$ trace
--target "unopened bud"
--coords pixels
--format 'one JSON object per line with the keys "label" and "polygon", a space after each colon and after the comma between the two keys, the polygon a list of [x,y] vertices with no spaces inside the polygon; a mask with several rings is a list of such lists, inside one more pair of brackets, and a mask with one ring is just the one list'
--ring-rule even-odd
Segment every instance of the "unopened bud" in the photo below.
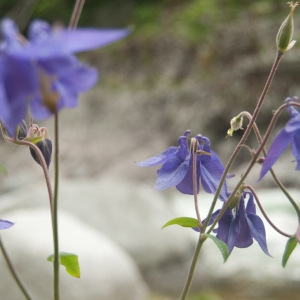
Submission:
{"label": "unopened bud", "polygon": [[232,128],[228,129],[227,133],[227,137],[232,137],[234,131],[236,131],[240,129],[243,130],[242,126],[243,124],[243,117],[241,116],[237,116],[233,118],[232,118],[230,122],[231,127]]}
{"label": "unopened bud", "polygon": [[[44,158],[48,169],[51,162],[52,147],[52,143],[50,139],[46,138],[43,138],[43,139],[36,143],[36,145],[40,150],[43,155]],[[31,155],[37,163],[41,165],[40,160],[36,152],[33,148],[30,148],[30,151]]]}
{"label": "unopened bud", "polygon": [[276,38],[277,50],[282,53],[283,53],[289,50],[293,47],[296,42],[295,40],[292,40],[293,34],[294,25],[293,22],[293,14],[296,7],[297,5],[298,7],[298,2],[295,3],[291,2],[287,2],[290,7],[290,12],[286,19],[285,19],[281,25]]}
{"label": "unopened bud", "polygon": [[261,165],[264,163],[265,159],[264,157],[260,157],[256,160],[256,164],[257,163]]}
{"label": "unopened bud", "polygon": [[[48,169],[51,162],[52,148],[52,143],[49,137],[47,129],[44,127],[40,127],[36,124],[32,124],[28,131],[27,138],[30,138],[33,143],[38,147],[42,154],[45,160]],[[36,152],[33,148],[30,148],[30,151],[31,155],[37,163],[41,165],[40,159],[39,158]],[[41,138],[36,142],[34,142],[34,138]]]}

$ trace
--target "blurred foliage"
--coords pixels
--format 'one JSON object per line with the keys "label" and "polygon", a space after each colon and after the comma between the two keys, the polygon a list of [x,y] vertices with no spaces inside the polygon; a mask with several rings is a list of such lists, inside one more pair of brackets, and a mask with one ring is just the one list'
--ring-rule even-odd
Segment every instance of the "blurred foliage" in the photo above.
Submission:
{"label": "blurred foliage", "polygon": [[[142,36],[147,38],[159,35],[166,31],[170,34],[192,41],[198,41],[210,34],[214,29],[214,24],[219,24],[222,26],[234,21],[239,14],[247,13],[275,15],[283,9],[287,9],[285,1],[279,0],[260,0],[256,1],[248,0],[175,0],[87,0],[79,22],[79,26],[121,27],[133,25]],[[59,21],[67,25],[71,15],[75,0],[1,0],[0,7],[0,17],[10,17],[16,20],[18,24],[21,28],[25,28],[29,21],[34,18],[40,18],[45,19],[51,22]]]}

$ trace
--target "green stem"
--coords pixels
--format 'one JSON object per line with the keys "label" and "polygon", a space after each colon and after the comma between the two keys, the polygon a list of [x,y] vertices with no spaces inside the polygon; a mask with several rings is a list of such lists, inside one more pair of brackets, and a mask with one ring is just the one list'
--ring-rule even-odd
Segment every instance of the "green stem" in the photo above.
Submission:
{"label": "green stem", "polygon": [[[252,118],[247,127],[244,134],[230,157],[227,164],[225,168],[211,206],[208,215],[204,224],[203,223],[202,232],[205,232],[210,220],[216,205],[218,197],[221,191],[223,184],[225,183],[226,177],[229,172],[229,170],[236,158],[239,153],[242,146],[247,139],[252,129],[252,127],[258,115],[264,101],[267,93],[275,74],[281,58],[283,54],[277,51],[276,56],[269,75],[261,95],[255,108]],[[200,234],[198,243],[192,261],[187,280],[184,287],[180,300],[186,299],[192,280],[197,260],[203,243],[202,239]],[[252,168],[256,160],[253,158],[245,173],[222,208],[216,219],[208,231],[209,234],[216,225],[223,214],[246,177]],[[260,151],[261,151],[263,147],[261,144]]]}
{"label": "green stem", "polygon": [[[208,225],[216,205],[218,197],[231,167],[236,158],[239,153],[242,146],[244,144],[248,137],[256,120],[270,86],[275,74],[283,54],[277,51],[276,56],[269,75],[261,95],[255,108],[252,118],[249,123],[241,139],[236,147],[233,152],[228,161],[222,176],[211,206],[205,223],[203,226],[204,231]],[[238,184],[235,188],[225,204],[222,208],[219,215],[210,228],[209,232],[211,232],[225,211],[233,197],[248,174],[244,174]],[[256,161],[252,161],[250,167],[251,169]]]}
{"label": "green stem", "polygon": [[188,275],[186,280],[185,285],[182,291],[182,293],[179,299],[181,300],[185,300],[188,294],[193,278],[195,269],[200,252],[203,244],[205,240],[201,235],[200,233],[198,241],[192,260]]}
{"label": "green stem", "polygon": [[293,236],[294,235],[288,234],[278,228],[270,219],[263,208],[257,195],[255,191],[251,186],[245,185],[244,188],[250,190],[254,197],[254,198],[260,209],[260,210],[264,217],[272,228],[280,234],[284,236],[289,238]]}
{"label": "green stem", "polygon": [[86,0],[77,0],[74,6],[74,7],[71,19],[69,26],[70,29],[72,29],[76,28],[82,11],[85,1]]}
{"label": "green stem", "polygon": [[[60,265],[59,256],[59,247],[58,224],[58,198],[59,176],[59,121],[58,112],[56,111],[54,115],[54,132],[55,138],[54,168],[55,168],[54,173],[54,190],[53,213],[53,224],[54,246],[54,299],[59,300],[59,269]],[[73,12],[70,23],[69,28],[73,29],[76,28],[79,19],[82,11],[83,6],[85,1],[83,0],[77,0],[74,7]]]}
{"label": "green stem", "polygon": [[59,268],[60,264],[59,257],[59,248],[58,225],[58,196],[59,174],[59,132],[58,111],[54,115],[54,142],[55,146],[54,161],[54,188],[53,211],[53,226],[54,248],[54,263],[53,261],[54,269],[54,299],[59,300]]}
{"label": "green stem", "polygon": [[193,181],[193,189],[194,199],[194,203],[196,214],[199,223],[199,227],[201,230],[202,226],[202,223],[200,215],[200,213],[198,205],[198,199],[197,194],[198,196],[197,179],[197,157],[198,141],[196,138],[192,138],[191,143],[191,147],[193,163],[192,165]]}
{"label": "green stem", "polygon": [[1,236],[0,237],[0,247],[3,255],[5,259],[7,265],[14,279],[24,296],[27,300],[31,300],[32,299],[24,285],[17,273],[10,259],[2,241]]}
{"label": "green stem", "polygon": [[[287,190],[281,182],[272,168],[271,167],[270,172],[275,182],[280,189],[287,198],[291,204],[294,208],[297,214],[298,218],[298,222],[300,222],[300,210],[298,206],[292,197],[288,192]],[[253,126],[255,134],[260,145],[263,143],[263,140],[260,133],[256,123],[254,123]],[[247,112],[243,112],[243,116],[244,114],[250,121],[252,117],[248,112]],[[262,151],[263,153],[266,158],[267,153],[266,149],[263,146]],[[270,132],[273,127],[269,127],[268,131],[269,130]],[[281,109],[278,114],[277,113],[278,117],[280,112],[281,114]],[[273,124],[275,125],[275,121]],[[296,103],[298,104],[297,106],[300,104]],[[275,120],[276,121],[277,117]]]}
{"label": "green stem", "polygon": [[[41,166],[43,170],[46,183],[48,192],[50,206],[52,221],[52,228],[54,228],[53,211],[53,194],[51,182],[48,168],[43,155],[39,148],[33,143],[30,142],[26,140],[19,140],[15,138],[11,138],[6,132],[3,126],[1,126],[1,129],[3,137],[7,142],[10,142],[19,145],[30,147],[35,151],[39,159],[40,163]],[[0,246],[7,264],[12,275],[16,282],[27,299],[31,299],[29,295],[24,286],[20,286],[22,283],[17,275],[17,274],[9,257],[7,252],[6,252],[3,244],[0,240],[1,244]],[[54,234],[53,237],[54,239]]]}

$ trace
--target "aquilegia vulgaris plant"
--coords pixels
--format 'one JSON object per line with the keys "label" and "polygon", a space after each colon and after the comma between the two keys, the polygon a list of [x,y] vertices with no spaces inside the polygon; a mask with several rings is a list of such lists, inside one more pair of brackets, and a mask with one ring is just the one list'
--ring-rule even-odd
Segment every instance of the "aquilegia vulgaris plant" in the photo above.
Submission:
{"label": "aquilegia vulgaris plant", "polygon": [[[179,217],[166,222],[163,228],[174,224],[186,227],[194,234],[199,236],[187,278],[182,290],[180,300],[186,299],[190,289],[199,254],[206,240],[211,239],[217,246],[226,261],[235,248],[248,248],[256,241],[264,253],[270,257],[264,222],[265,219],[273,228],[288,239],[282,261],[284,267],[300,239],[300,208],[277,177],[272,167],[286,149],[290,146],[294,157],[295,171],[300,170],[300,104],[297,97],[290,97],[275,111],[263,137],[256,123],[257,119],[281,59],[286,52],[292,49],[295,44],[293,37],[293,16],[297,3],[289,2],[290,12],[280,27],[276,39],[277,50],[275,59],[265,86],[252,114],[245,110],[230,120],[230,128],[227,132],[228,139],[238,130],[243,129],[243,119],[247,118],[249,122],[226,164],[223,164],[218,154],[212,150],[210,139],[204,135],[198,134],[190,138],[191,131],[183,129],[183,135],[178,138],[178,145],[169,147],[161,153],[136,164],[142,167],[159,166],[155,188],[161,190],[174,187],[187,197],[193,196],[196,217]],[[59,268],[62,263],[70,275],[80,278],[80,269],[77,255],[59,250],[58,209],[59,157],[58,153],[59,138],[58,117],[61,109],[77,107],[79,94],[90,89],[98,80],[97,70],[80,62],[74,54],[99,48],[124,38],[131,32],[127,29],[75,29],[84,0],[77,0],[68,30],[59,26],[51,26],[43,20],[34,20],[29,26],[27,38],[21,34],[14,20],[5,18],[1,22],[0,63],[0,124],[3,137],[7,142],[29,147],[31,156],[42,168],[49,197],[53,236],[53,254],[49,255],[48,260],[53,263],[53,294],[55,300],[60,298]],[[270,172],[275,182],[289,201],[298,216],[298,226],[292,234],[284,232],[274,225],[264,210],[255,190],[247,181],[247,177],[255,164],[261,164],[261,172],[258,181],[263,179],[266,173]],[[233,163],[248,140],[249,134],[253,131],[257,137],[258,147],[251,151],[252,158],[234,188],[229,189],[229,182],[232,176],[231,169]],[[0,238],[0,247],[15,280],[26,299],[33,299],[20,279]],[[284,127],[278,132],[273,141],[269,140],[277,119],[286,109],[290,118]],[[212,199],[208,213],[203,217],[198,201],[199,192],[208,193]],[[54,135],[53,144],[47,128],[40,126],[34,122],[54,116]],[[15,225],[10,221],[0,219],[0,230],[7,229]],[[48,170],[54,165],[54,178],[53,184]],[[260,208],[263,218],[257,214],[256,205]],[[269,151],[264,150],[267,142],[271,144]]]}
{"label": "aquilegia vulgaris plant", "polygon": [[[59,164],[58,157],[58,113],[63,108],[77,107],[79,93],[86,91],[92,87],[98,80],[98,71],[81,63],[73,54],[102,47],[126,37],[131,31],[127,29],[75,29],[76,25],[80,16],[82,6],[84,1],[78,0],[75,5],[69,28],[57,27],[51,27],[47,22],[40,20],[35,20],[29,25],[28,38],[22,36],[15,22],[10,19],[3,19],[1,23],[2,40],[0,46],[0,116],[1,128],[4,139],[9,142],[29,147],[32,157],[42,167],[48,191],[52,224],[54,247],[54,253],[47,258],[54,264],[54,283],[53,288],[54,299],[59,299],[59,265],[63,264],[70,275],[80,278],[80,270],[77,255],[59,251],[57,216],[58,192],[58,168]],[[52,141],[48,134],[47,128],[39,126],[30,122],[28,127],[24,120],[28,117],[32,120],[44,120],[54,115],[54,138],[55,151],[54,160],[54,185],[53,189],[49,171],[52,154]],[[26,299],[32,299],[16,273],[2,242],[0,244],[10,269],[15,279]],[[6,229],[12,226],[12,222],[5,220],[0,220],[0,229]]]}
{"label": "aquilegia vulgaris plant", "polygon": [[[276,39],[277,48],[276,57],[263,91],[252,115],[245,111],[230,120],[230,128],[227,132],[227,138],[231,137],[235,131],[242,129],[244,116],[249,119],[249,123],[225,167],[221,162],[217,154],[211,150],[209,138],[199,135],[188,141],[189,130],[178,139],[178,147],[170,147],[162,153],[137,164],[139,166],[149,166],[162,165],[157,174],[156,189],[161,190],[175,186],[180,193],[193,195],[196,218],[188,217],[178,217],[167,222],[163,228],[174,224],[190,228],[199,233],[199,237],[186,282],[183,288],[180,300],[186,299],[189,291],[199,254],[204,243],[208,238],[213,240],[222,254],[225,262],[235,247],[246,248],[252,245],[255,240],[264,253],[269,256],[265,227],[262,219],[257,215],[255,201],[259,206],[265,218],[275,230],[288,238],[282,261],[283,266],[285,266],[291,253],[300,241],[300,225],[293,234],[284,233],[273,224],[266,214],[253,187],[246,184],[247,176],[255,164],[262,164],[260,177],[260,181],[269,170],[275,181],[295,210],[300,224],[300,209],[296,203],[279,180],[271,168],[286,148],[290,145],[296,164],[295,169],[300,170],[300,115],[299,111],[300,105],[297,101],[297,97],[290,97],[286,99],[285,103],[276,110],[263,138],[256,124],[257,118],[282,56],[293,47],[296,42],[292,40],[293,34],[293,14],[298,3],[289,2],[290,12],[280,27]],[[229,171],[241,149],[245,144],[251,131],[255,132],[259,145],[257,149],[251,151],[252,159],[232,192],[228,190],[226,180],[231,178]],[[269,138],[275,123],[281,112],[286,109],[289,113],[290,118],[285,127],[280,130],[267,153],[264,147]],[[200,190],[200,183],[205,193],[214,194],[208,215],[203,220],[201,215],[197,197]],[[219,198],[223,203],[221,209],[214,210]]]}

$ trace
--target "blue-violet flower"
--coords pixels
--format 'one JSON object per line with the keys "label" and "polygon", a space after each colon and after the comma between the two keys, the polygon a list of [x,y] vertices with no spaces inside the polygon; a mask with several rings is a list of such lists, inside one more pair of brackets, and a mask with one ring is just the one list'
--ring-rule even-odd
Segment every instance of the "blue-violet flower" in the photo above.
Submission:
{"label": "blue-violet flower", "polygon": [[112,29],[105,30],[87,29],[81,29],[71,30],[59,28],[51,28],[46,22],[38,20],[32,22],[29,28],[29,41],[21,36],[15,23],[9,19],[4,19],[1,24],[1,28],[3,39],[0,45],[0,119],[10,134],[14,134],[15,128],[24,119],[29,106],[34,119],[45,119],[62,108],[77,106],[78,93],[85,91],[90,88],[97,82],[98,76],[97,71],[80,63],[73,54],[82,51],[90,50],[104,46],[120,39],[129,34],[129,30],[125,29],[116,30]]}
{"label": "blue-violet flower", "polygon": [[[240,198],[240,200],[236,207],[232,209],[227,208],[224,214],[218,223],[218,228],[214,230],[217,238],[227,244],[229,252],[230,254],[234,247],[242,248],[246,248],[253,244],[253,238],[257,241],[264,253],[270,256],[267,246],[266,241],[266,235],[265,228],[263,222],[260,217],[256,215],[256,208],[254,203],[253,194],[249,192],[243,192]],[[213,213],[209,226],[215,220],[220,211],[220,209]],[[245,199],[248,195],[248,199],[249,198],[245,209]]]}
{"label": "blue-violet flower", "polygon": [[3,229],[7,229],[14,225],[15,224],[7,220],[4,220],[0,219],[0,230]]}
{"label": "blue-violet flower", "polygon": [[289,102],[297,100],[294,98],[287,98],[286,101],[288,103],[287,109],[290,115],[290,119],[287,123],[285,127],[279,131],[274,140],[267,154],[263,163],[260,175],[260,181],[264,176],[270,169],[287,147],[290,143],[293,156],[294,156],[297,163],[295,170],[300,170],[300,114],[298,110],[294,107],[289,104]]}
{"label": "blue-violet flower", "polygon": [[[175,186],[181,193],[193,195],[193,154],[189,148],[188,141],[189,129],[183,135],[178,138],[178,147],[173,146],[158,155],[136,164],[139,166],[153,166],[161,164],[163,165],[157,172],[157,178],[155,186],[156,189],[161,190]],[[196,166],[197,178],[197,192],[199,192],[200,186],[200,181],[203,188],[207,193],[215,194],[219,184],[224,168],[219,158],[215,152],[210,149],[210,142],[208,138],[201,135],[197,135],[196,138],[198,141],[198,150],[204,154],[197,155],[197,162]],[[219,197],[221,200],[226,201],[228,196],[226,181],[221,190]]]}

